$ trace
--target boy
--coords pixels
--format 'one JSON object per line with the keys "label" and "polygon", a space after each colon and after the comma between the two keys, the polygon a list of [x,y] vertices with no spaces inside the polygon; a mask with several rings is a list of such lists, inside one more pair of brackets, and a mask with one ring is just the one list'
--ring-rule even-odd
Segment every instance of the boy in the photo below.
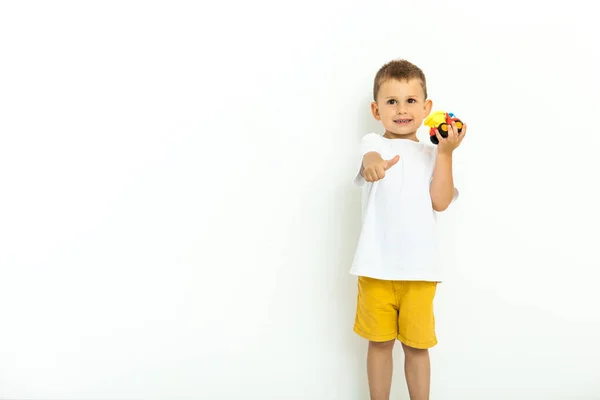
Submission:
{"label": "boy", "polygon": [[405,356],[405,376],[411,400],[429,400],[430,382],[430,370],[429,349],[437,344],[433,308],[433,304],[437,283],[441,281],[435,235],[436,212],[442,212],[459,196],[453,182],[452,165],[453,151],[460,145],[466,133],[466,124],[459,135],[455,123],[450,127],[448,137],[443,139],[438,133],[439,145],[420,143],[416,132],[432,109],[432,102],[427,96],[426,79],[421,69],[406,60],[395,60],[383,66],[375,77],[371,108],[374,118],[380,121],[385,129],[383,136],[374,133],[366,134],[361,143],[362,164],[355,182],[363,189],[362,229],[350,274],[358,275],[358,295],[354,331],[369,341],[367,364],[368,378],[371,400],[389,400],[393,366],[392,351],[396,338],[401,342]]}

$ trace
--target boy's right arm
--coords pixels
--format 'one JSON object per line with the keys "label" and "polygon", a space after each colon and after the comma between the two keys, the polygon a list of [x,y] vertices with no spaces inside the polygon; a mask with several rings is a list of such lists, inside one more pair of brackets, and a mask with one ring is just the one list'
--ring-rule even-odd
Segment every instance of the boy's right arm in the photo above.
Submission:
{"label": "boy's right arm", "polygon": [[385,177],[385,172],[399,161],[399,154],[390,160],[384,160],[378,152],[367,152],[363,157],[362,163],[361,174],[367,182],[375,182],[380,180]]}
{"label": "boy's right arm", "polygon": [[355,183],[359,186],[363,186],[364,182],[375,182],[384,178],[385,176],[385,171],[397,163],[399,159],[398,155],[391,160],[383,160],[381,155],[384,148],[384,143],[382,138],[379,134],[373,133],[369,133],[361,138],[360,149],[360,153],[361,159],[358,173],[355,179]]}

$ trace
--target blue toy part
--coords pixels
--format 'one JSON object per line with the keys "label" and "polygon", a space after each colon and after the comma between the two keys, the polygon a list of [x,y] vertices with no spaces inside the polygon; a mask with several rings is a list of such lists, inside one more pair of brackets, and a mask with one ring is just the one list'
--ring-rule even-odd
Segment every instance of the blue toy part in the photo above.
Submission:
{"label": "blue toy part", "polygon": [[454,114],[450,112],[449,114],[448,112],[449,117],[451,118],[455,118],[455,115]]}

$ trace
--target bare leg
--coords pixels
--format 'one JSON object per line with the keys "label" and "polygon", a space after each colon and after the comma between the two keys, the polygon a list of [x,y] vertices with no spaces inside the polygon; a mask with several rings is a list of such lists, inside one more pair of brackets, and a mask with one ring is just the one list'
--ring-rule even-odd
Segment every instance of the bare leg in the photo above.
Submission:
{"label": "bare leg", "polygon": [[370,395],[371,400],[389,400],[392,379],[393,365],[392,352],[395,340],[384,342],[369,342],[367,361],[367,367]]}
{"label": "bare leg", "polygon": [[410,397],[411,400],[429,400],[430,392],[430,364],[429,351],[426,349],[416,349],[402,344],[405,355],[405,375]]}

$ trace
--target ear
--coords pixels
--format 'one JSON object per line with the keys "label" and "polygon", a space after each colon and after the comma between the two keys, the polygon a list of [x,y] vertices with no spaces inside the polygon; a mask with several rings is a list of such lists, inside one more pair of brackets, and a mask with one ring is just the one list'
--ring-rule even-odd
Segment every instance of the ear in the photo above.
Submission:
{"label": "ear", "polygon": [[425,113],[425,117],[429,116],[430,112],[431,113],[433,102],[432,104],[432,100],[429,99],[425,101],[424,109]]}
{"label": "ear", "polygon": [[377,103],[376,102],[372,102],[371,105],[371,109],[373,116],[376,120],[381,120],[381,119]]}

